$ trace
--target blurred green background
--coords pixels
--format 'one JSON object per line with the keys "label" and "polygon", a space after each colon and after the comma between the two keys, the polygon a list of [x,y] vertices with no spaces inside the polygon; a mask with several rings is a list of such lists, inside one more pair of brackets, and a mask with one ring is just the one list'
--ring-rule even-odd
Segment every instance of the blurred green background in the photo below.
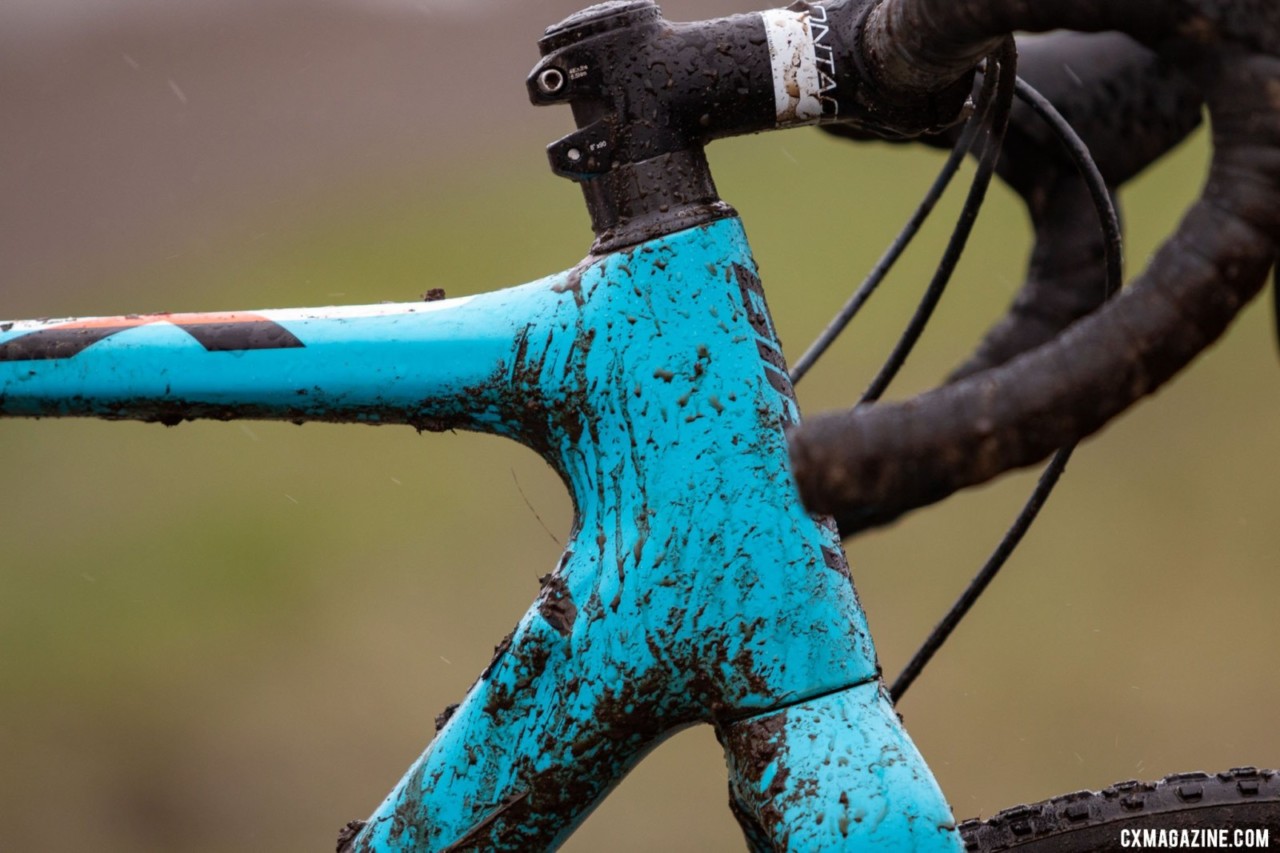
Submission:
{"label": "blurred green background", "polygon": [[[253,423],[157,425],[45,421],[0,423],[0,758],[0,816],[9,850],[328,850],[340,825],[371,810],[430,738],[433,715],[462,695],[555,563],[571,517],[559,480],[532,453],[492,438],[371,428]],[[537,32],[578,4],[545,2],[218,5],[191,19],[164,16],[140,0],[135,14],[89,20],[65,0],[73,25],[18,19],[4,37],[28,43],[0,63],[0,110],[17,127],[0,149],[0,228],[8,237],[0,267],[0,317],[51,316],[411,300],[431,286],[459,295],[532,279],[574,265],[591,241],[577,189],[547,172],[541,146],[571,129],[569,114],[521,105]],[[1280,366],[1261,301],[1186,376],[1084,445],[1013,563],[899,708],[961,818],[1070,790],[1184,770],[1278,764],[1280,529],[1272,488],[1280,479]],[[794,358],[875,259],[930,182],[940,156],[874,145],[855,148],[807,130],[720,142],[709,151],[721,194],[743,213],[788,355]],[[847,544],[886,671],[894,674],[995,543],[1035,479],[1022,473]],[[726,802],[724,761],[708,729],[682,733],[643,764],[568,843],[567,850],[740,850]],[[1029,233],[1016,201],[1000,189],[982,216],[963,267],[894,396],[925,389],[966,353],[1018,286]],[[799,390],[807,412],[850,404],[886,353],[928,277],[959,201],[950,198],[860,322]],[[1124,193],[1130,270],[1138,268],[1199,187],[1208,151],[1203,133]],[[740,3],[666,2],[668,17],[686,19],[741,9]]]}

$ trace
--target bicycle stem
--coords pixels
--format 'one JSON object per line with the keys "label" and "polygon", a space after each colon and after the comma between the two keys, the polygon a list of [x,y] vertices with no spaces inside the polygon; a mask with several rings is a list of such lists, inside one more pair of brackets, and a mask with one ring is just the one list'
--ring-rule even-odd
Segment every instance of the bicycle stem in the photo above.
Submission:
{"label": "bicycle stem", "polygon": [[539,44],[543,57],[528,76],[527,89],[534,105],[570,104],[578,130],[547,147],[552,171],[581,184],[597,238],[594,252],[603,253],[732,214],[718,198],[702,150],[710,141],[731,136],[807,125],[837,122],[899,138],[937,132],[966,119],[974,68],[923,95],[880,91],[865,65],[860,40],[863,18],[873,7],[870,0],[838,0],[828,3],[796,3],[788,8],[690,23],[666,22],[652,0],[618,0],[588,8],[549,28]]}

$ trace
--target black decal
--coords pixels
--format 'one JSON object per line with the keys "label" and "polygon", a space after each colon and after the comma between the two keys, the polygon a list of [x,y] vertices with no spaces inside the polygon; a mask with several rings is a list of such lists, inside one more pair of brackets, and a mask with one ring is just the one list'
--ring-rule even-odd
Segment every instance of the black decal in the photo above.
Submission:
{"label": "black decal", "polygon": [[776,391],[784,397],[792,401],[796,400],[793,388],[789,378],[786,373],[775,370],[770,367],[766,366],[765,371],[766,378]]}
{"label": "black decal", "polygon": [[207,351],[216,352],[295,348],[304,347],[303,343],[283,326],[268,320],[262,319],[254,321],[208,323],[176,324],[199,342]]}
{"label": "black decal", "polygon": [[757,349],[761,359],[783,373],[787,373],[787,367],[783,355],[774,347],[762,341],[757,340]]}
{"label": "black decal", "polygon": [[850,574],[848,564],[844,555],[841,551],[823,545],[822,550],[825,565],[830,569],[847,578]]}
{"label": "black decal", "polygon": [[219,319],[219,315],[152,315],[120,318],[118,322],[97,320],[72,322],[28,332],[0,344],[0,362],[63,359],[73,357],[90,346],[116,334],[138,327],[163,322],[170,323],[184,331],[210,352],[219,352],[295,348],[305,346],[298,338],[280,324],[255,315],[224,315],[226,319]]}
{"label": "black decal", "polygon": [[132,325],[86,327],[82,328],[58,328],[44,329],[20,336],[0,344],[0,361],[46,360],[68,358],[76,355],[87,347],[121,331],[136,327]]}

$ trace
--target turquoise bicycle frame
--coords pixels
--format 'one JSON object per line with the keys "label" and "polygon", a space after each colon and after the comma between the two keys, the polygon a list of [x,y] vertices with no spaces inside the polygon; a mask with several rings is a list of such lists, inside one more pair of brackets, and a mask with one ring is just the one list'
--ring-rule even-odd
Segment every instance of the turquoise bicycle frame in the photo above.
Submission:
{"label": "turquoise bicycle frame", "polygon": [[887,700],[867,626],[833,524],[804,511],[789,470],[786,430],[799,419],[795,399],[741,223],[730,216],[583,262],[573,270],[525,285],[474,297],[426,303],[224,314],[158,315],[0,324],[0,414],[7,416],[91,416],[172,422],[188,418],[251,418],[409,424],[421,429],[470,429],[507,436],[535,449],[563,476],[577,509],[571,540],[536,601],[422,755],[346,847],[356,850],[541,849],[558,845],[648,751],[680,728],[702,722],[715,725],[730,768],[730,802],[753,850],[960,850],[951,810]]}

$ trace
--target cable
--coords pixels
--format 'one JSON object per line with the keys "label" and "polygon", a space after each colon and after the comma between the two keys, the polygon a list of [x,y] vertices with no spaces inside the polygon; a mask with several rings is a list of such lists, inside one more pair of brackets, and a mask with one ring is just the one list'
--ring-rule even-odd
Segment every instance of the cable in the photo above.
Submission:
{"label": "cable", "polygon": [[863,281],[819,335],[791,367],[790,377],[794,386],[826,352],[870,298],[916,235],[949,185],[970,150],[990,111],[995,79],[993,75],[985,78],[975,109],[935,180],[912,215]]}
{"label": "cable", "polygon": [[[1016,519],[982,568],[926,639],[890,687],[890,698],[896,703],[916,679],[997,575],[1034,521],[1064,471],[1077,444],[1073,443],[1058,450],[1042,473],[1035,488]],[[1119,221],[1105,183],[1087,148],[1072,128],[1051,104],[1031,86],[1018,78],[1016,88],[1018,96],[1032,107],[1047,123],[1065,147],[1087,183],[1105,235],[1106,295],[1109,299],[1122,285],[1123,247]]]}
{"label": "cable", "polygon": [[1123,240],[1119,218],[1113,205],[1107,185],[1087,147],[1067,121],[1047,99],[1019,77],[1016,82],[1016,95],[1047,123],[1063,146],[1085,181],[1099,216],[1106,241],[1105,248],[1107,295],[1112,295],[1119,290],[1123,279]]}
{"label": "cable", "polygon": [[1042,473],[1037,485],[1016,519],[982,568],[926,639],[890,687],[890,697],[895,704],[911,685],[945,642],[996,576],[1034,521],[1066,466],[1075,447],[1073,443],[1057,451]]}
{"label": "cable", "polygon": [[996,62],[988,58],[988,68],[996,67],[997,93],[990,126],[977,172],[950,239],[933,277],[909,323],[891,353],[858,402],[859,407],[875,402],[881,397],[912,351],[942,296],[963,252],[995,170],[1007,125],[1016,86],[1016,49],[1010,36],[1002,46]]}

